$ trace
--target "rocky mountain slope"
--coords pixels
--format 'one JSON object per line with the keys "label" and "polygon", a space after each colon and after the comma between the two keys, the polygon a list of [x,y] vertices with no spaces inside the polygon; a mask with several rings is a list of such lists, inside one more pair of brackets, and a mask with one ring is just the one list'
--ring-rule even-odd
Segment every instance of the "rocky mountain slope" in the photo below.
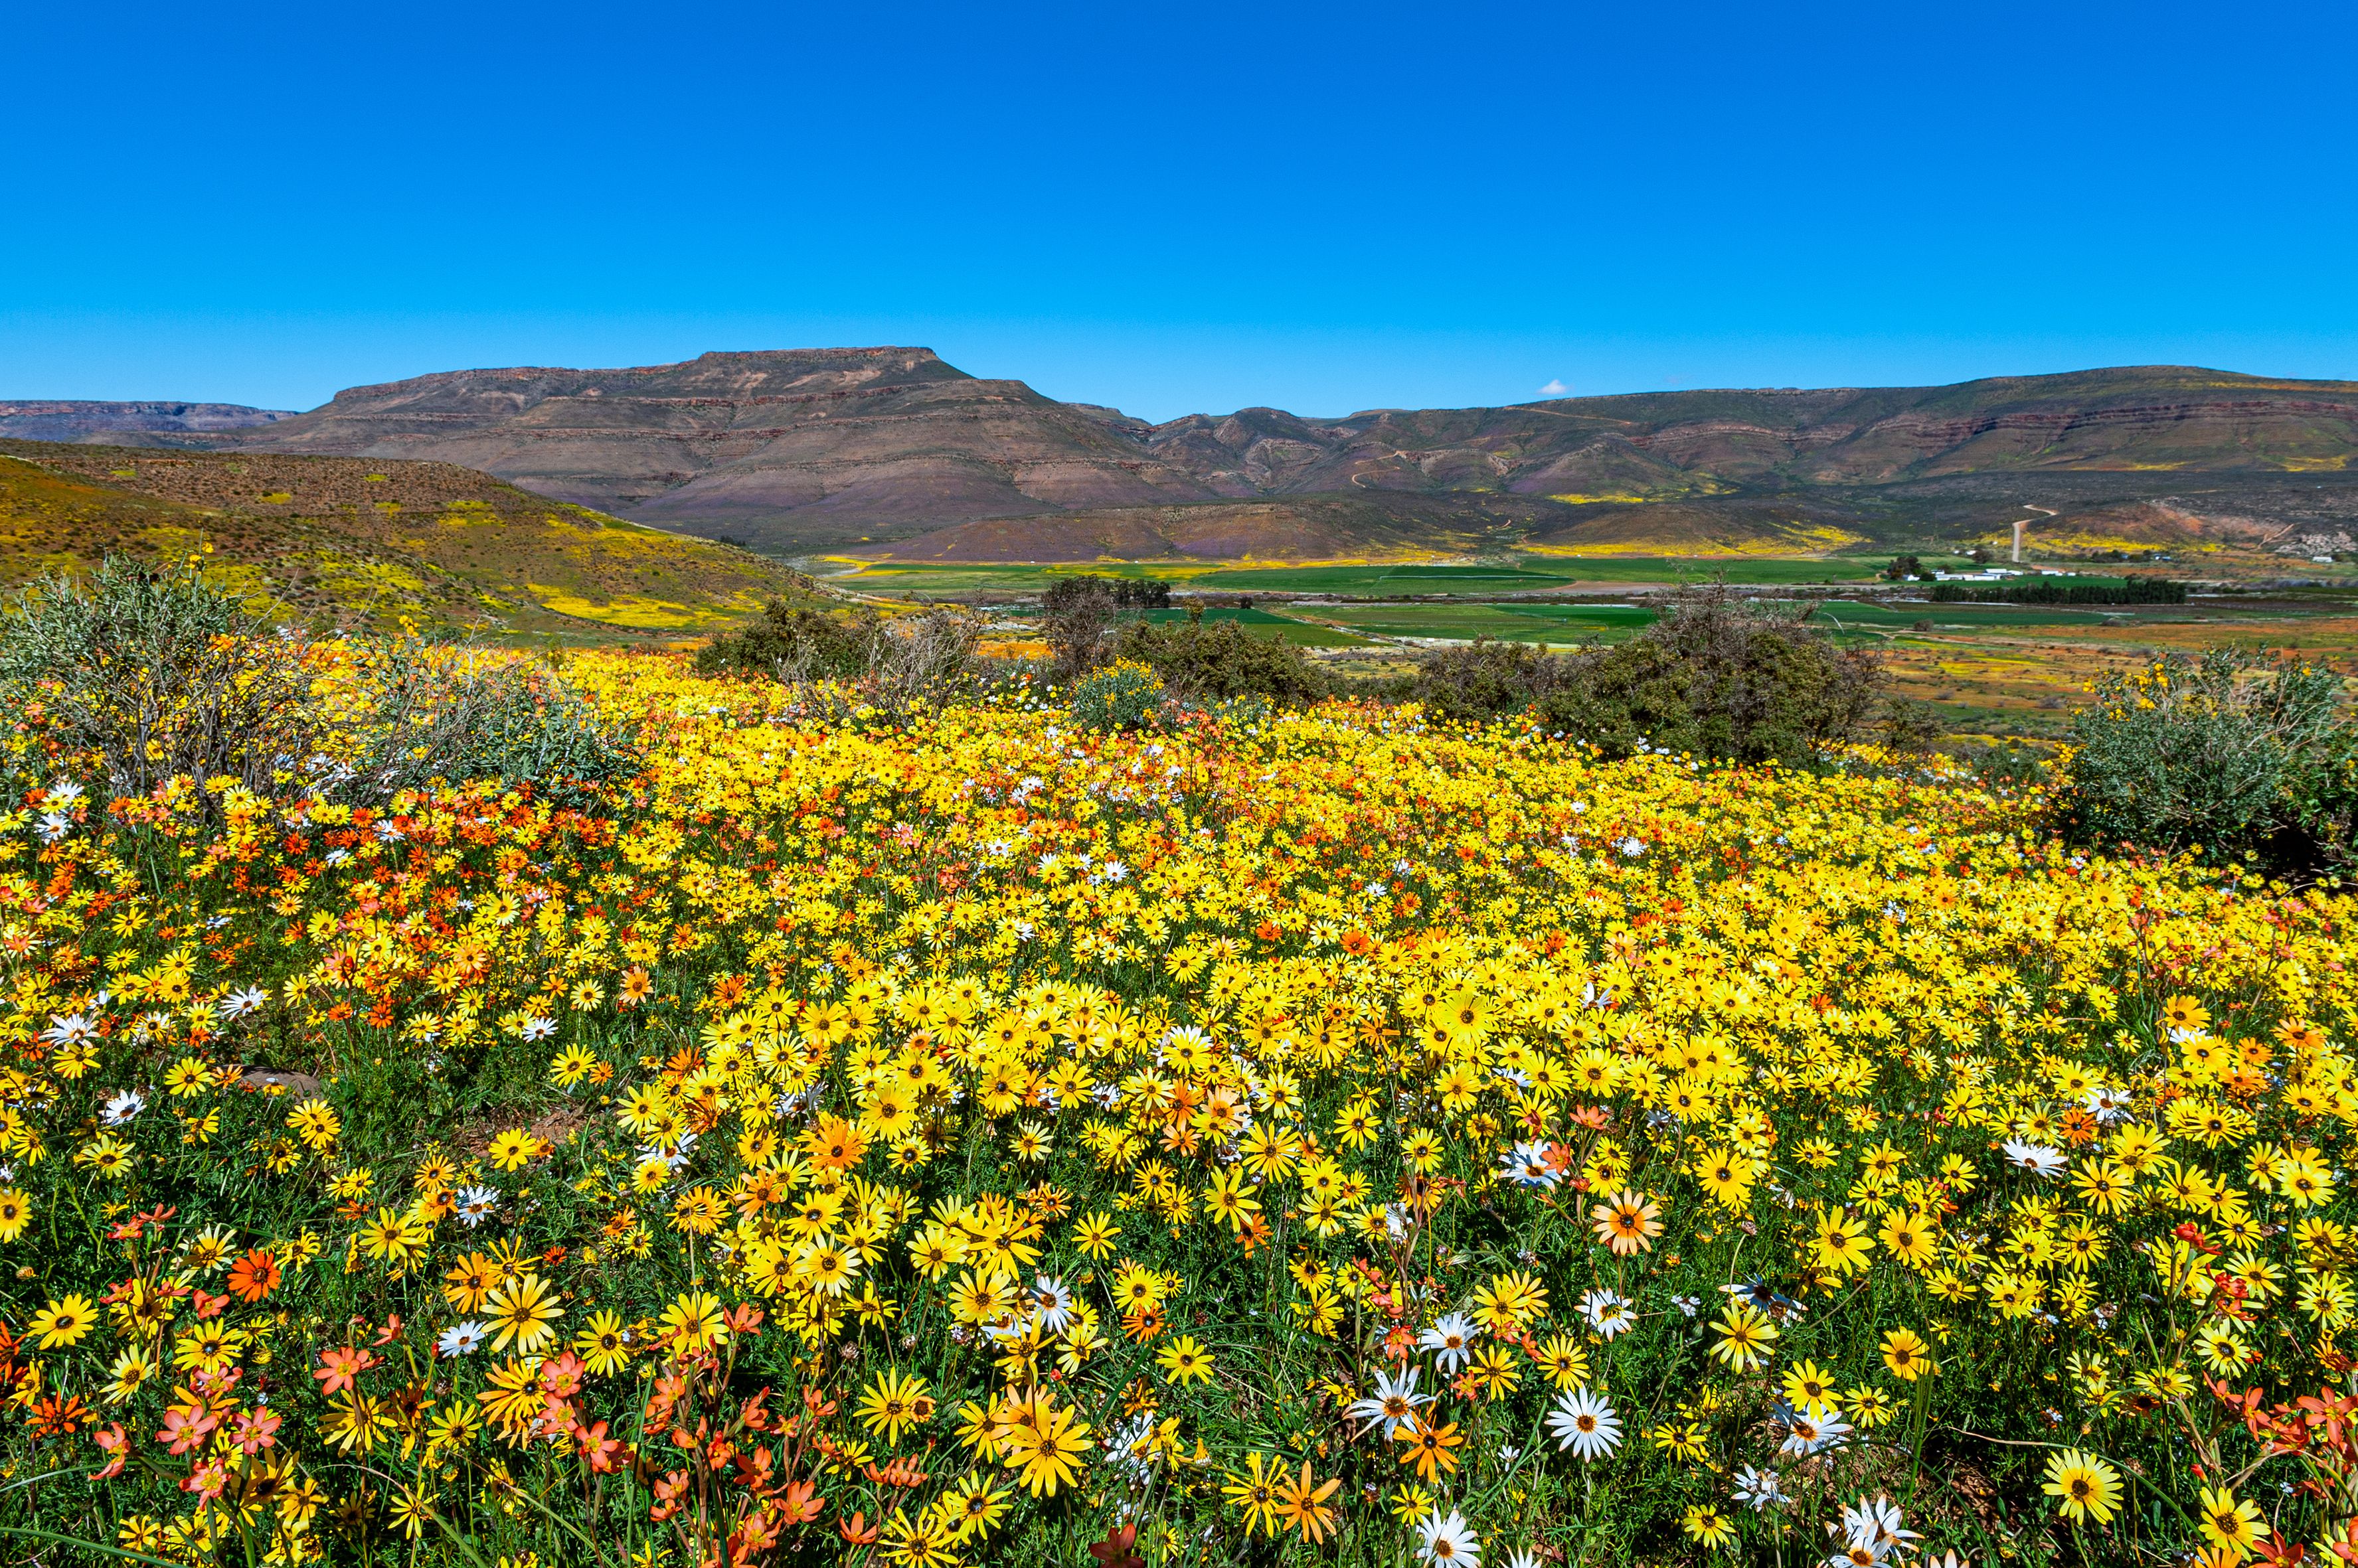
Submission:
{"label": "rocky mountain slope", "polygon": [[531,368],[457,372],[345,391],[321,408],[250,428],[175,438],[237,449],[443,460],[482,470],[539,493],[785,555],[848,551],[971,559],[1087,559],[1100,555],[1311,557],[1520,546],[1601,553],[1779,551],[2001,535],[2027,504],[2074,521],[2148,504],[2196,518],[2228,514],[2298,538],[2358,524],[2358,383],[2280,380],[2186,367],[2134,367],[1911,388],[1697,391],[1560,399],[1494,408],[1370,411],[1322,420],[1262,407],[1149,425],[1109,409],[1055,402],[1019,382],[972,378],[924,349],[890,347],[709,354],[679,364],[598,371]]}
{"label": "rocky mountain slope", "polygon": [[1217,492],[1155,458],[1113,417],[1046,398],[1020,383],[971,378],[922,349],[881,348],[709,354],[682,364],[604,371],[525,369],[459,372],[344,391],[324,406],[241,438],[242,449],[431,459],[482,469],[530,490],[644,520],[783,549],[830,547],[974,519],[1217,499]]}
{"label": "rocky mountain slope", "polygon": [[0,438],[55,442],[117,442],[127,438],[143,445],[168,445],[175,437],[207,434],[261,426],[292,416],[292,412],[224,404],[157,401],[123,402],[65,400],[0,400]]}

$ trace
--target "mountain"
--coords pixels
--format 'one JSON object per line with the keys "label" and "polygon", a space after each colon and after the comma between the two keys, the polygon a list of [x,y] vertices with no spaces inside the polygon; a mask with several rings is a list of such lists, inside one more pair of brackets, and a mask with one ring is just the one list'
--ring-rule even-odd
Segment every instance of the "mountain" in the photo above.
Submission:
{"label": "mountain", "polygon": [[[2358,383],[2275,379],[2189,367],[2130,367],[1920,387],[1689,391],[1557,399],[1487,409],[1376,410],[1322,419],[1262,407],[1151,424],[1104,407],[1055,402],[1019,382],[973,378],[922,348],[719,352],[674,365],[605,370],[530,368],[454,372],[345,391],[319,409],[248,428],[172,438],[219,449],[443,460],[485,470],[529,491],[782,555],[835,552],[950,559],[1087,559],[1101,556],[1309,558],[1518,547],[1584,553],[1778,553],[2002,537],[2029,506],[2057,537],[2094,538],[2129,508],[2145,520],[2121,541],[2157,549],[2155,517],[2241,518],[2251,540],[2321,538],[2358,525]],[[2215,541],[2223,530],[2193,526],[2183,542]]]}
{"label": "mountain", "polygon": [[816,602],[823,595],[802,575],[733,547],[680,536],[525,492],[486,474],[442,463],[0,441],[0,586],[16,587],[42,571],[83,569],[111,554],[157,562],[201,555],[207,576],[273,611],[323,627],[387,625],[403,617],[431,626],[599,637],[695,633],[741,619],[771,596]]}
{"label": "mountain", "polygon": [[57,400],[0,400],[0,437],[49,442],[116,441],[135,433],[150,438],[135,444],[167,445],[174,436],[208,434],[265,425],[293,416],[291,411],[267,410],[237,405],[180,402],[111,402]]}
{"label": "mountain", "polygon": [[968,519],[1217,499],[1216,492],[1152,456],[1117,415],[1055,402],[1018,382],[975,379],[922,349],[873,348],[708,354],[682,364],[598,371],[529,368],[449,373],[341,392],[325,406],[239,438],[241,449],[432,459],[484,470],[530,490],[633,517],[790,551],[906,535]]}

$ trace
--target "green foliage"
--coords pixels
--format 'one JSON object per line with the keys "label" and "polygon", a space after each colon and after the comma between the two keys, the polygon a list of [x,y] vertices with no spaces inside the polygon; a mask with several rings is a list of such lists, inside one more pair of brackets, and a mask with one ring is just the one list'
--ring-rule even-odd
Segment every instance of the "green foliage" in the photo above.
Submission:
{"label": "green foliage", "polygon": [[697,653],[696,667],[699,674],[769,676],[787,681],[849,677],[867,673],[875,660],[882,625],[871,610],[849,619],[773,599],[765,605],[760,619],[733,632],[723,633]]}
{"label": "green foliage", "polygon": [[2062,582],[2045,577],[1985,588],[1951,582],[1935,583],[1930,592],[1934,602],[2093,605],[2184,604],[2189,593],[2186,584],[2161,577],[2140,577],[2111,581]]}
{"label": "green foliage", "polygon": [[602,717],[551,672],[524,661],[460,651],[437,651],[407,639],[362,646],[358,656],[377,696],[342,792],[383,797],[439,779],[454,784],[490,779],[533,786],[561,804],[585,806],[599,791],[638,773],[642,757],[634,730]]}
{"label": "green foliage", "polygon": [[262,793],[312,754],[319,729],[301,647],[205,581],[192,560],[158,572],[111,556],[81,583],[61,575],[39,579],[14,600],[0,634],[0,694],[18,714],[37,711],[47,734],[70,756],[99,766],[115,795],[146,795],[163,781],[183,774],[200,781],[228,775]]}
{"label": "green foliage", "polygon": [[1299,647],[1276,640],[1252,637],[1235,621],[1209,622],[1193,617],[1186,623],[1132,622],[1124,626],[1115,643],[1116,656],[1151,666],[1175,696],[1186,702],[1206,704],[1254,695],[1281,704],[1314,701],[1326,692],[1326,682]]}
{"label": "green foliage", "polygon": [[299,780],[327,796],[374,801],[439,777],[454,784],[489,778],[534,786],[573,804],[638,769],[635,740],[623,727],[603,719],[550,672],[520,660],[437,648],[416,636],[352,643],[346,651],[371,696],[357,710],[325,687],[321,662],[295,636],[276,631],[203,578],[192,562],[158,573],[111,557],[84,581],[46,578],[16,598],[0,649],[0,694],[37,720],[69,772],[103,771],[115,795],[148,795],[170,780],[231,778],[265,795]]}
{"label": "green foliage", "polygon": [[1050,646],[1054,666],[1060,676],[1070,678],[1101,662],[1105,636],[1113,621],[1117,605],[1113,579],[1083,575],[1057,579],[1047,586],[1041,598],[1044,638]]}
{"label": "green foliage", "polygon": [[1545,728],[1619,758],[1651,749],[1737,762],[1801,763],[1856,733],[1873,709],[1877,675],[1868,655],[1836,649],[1823,636],[1795,622],[1763,615],[1720,587],[1683,599],[1670,612],[1627,643],[1579,655],[1551,656],[1522,643],[1483,642],[1427,655],[1417,676],[1415,694],[1437,718],[1482,720],[1535,708]]}
{"label": "green foliage", "polygon": [[1931,751],[1942,735],[1942,728],[1939,713],[1931,704],[1913,700],[1894,700],[1886,702],[1880,727],[1882,743],[1894,752],[1918,756]]}
{"label": "green foliage", "polygon": [[1164,685],[1151,667],[1124,658],[1087,675],[1074,687],[1070,706],[1076,720],[1094,730],[1104,731],[1138,729],[1148,723],[1166,696]]}
{"label": "green foliage", "polygon": [[1433,716],[1455,721],[1481,721],[1524,710],[1573,679],[1574,660],[1545,654],[1529,643],[1490,641],[1486,638],[1464,646],[1439,650],[1420,661],[1412,695]]}
{"label": "green foliage", "polygon": [[2077,838],[2101,845],[2125,843],[2172,851],[2197,849],[2212,856],[2254,856],[2284,868],[2337,864],[2349,858],[2353,814],[2358,814],[2358,730],[2342,706],[2340,678],[2319,665],[2215,649],[2196,658],[2170,654],[2139,673],[2105,675],[2096,685],[2094,702],[2073,715],[2062,816]]}

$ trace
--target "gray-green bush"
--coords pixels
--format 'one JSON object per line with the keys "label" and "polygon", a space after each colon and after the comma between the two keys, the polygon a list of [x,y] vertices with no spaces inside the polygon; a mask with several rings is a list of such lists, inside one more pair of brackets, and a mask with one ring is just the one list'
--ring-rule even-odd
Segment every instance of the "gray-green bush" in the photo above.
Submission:
{"label": "gray-green bush", "polygon": [[69,756],[98,766],[115,795],[144,795],[171,777],[233,777],[261,793],[299,775],[315,751],[319,726],[302,645],[209,584],[191,562],[159,571],[111,557],[82,581],[60,574],[39,579],[14,598],[0,626],[0,695],[13,712],[32,716]]}
{"label": "gray-green bush", "polygon": [[2317,665],[2234,650],[2214,650],[2195,657],[2171,654],[2141,672],[2107,674],[2096,683],[2095,701],[2074,714],[2070,732],[2071,752],[2058,806],[2065,826],[2084,840],[2104,847],[2124,843],[2174,852],[2197,849],[2212,857],[2252,857],[2288,870],[2346,865],[2358,801],[2358,732],[2344,703],[2341,677]]}

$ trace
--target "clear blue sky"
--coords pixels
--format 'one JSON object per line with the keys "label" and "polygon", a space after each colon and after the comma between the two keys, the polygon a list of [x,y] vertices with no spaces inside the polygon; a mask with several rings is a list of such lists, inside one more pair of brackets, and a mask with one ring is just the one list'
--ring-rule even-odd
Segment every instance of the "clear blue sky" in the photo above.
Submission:
{"label": "clear blue sky", "polygon": [[2277,374],[2358,377],[2358,165],[2352,116],[2358,25],[2349,4],[1614,5],[158,5],[16,6],[0,265],[0,396],[182,397],[309,407],[343,385],[472,365],[660,363],[711,349],[918,342],[967,369],[1156,418],[1264,403],[1307,412],[1529,400],[1552,382],[1583,393],[1716,384],[1881,384],[2139,362],[2196,362]]}

